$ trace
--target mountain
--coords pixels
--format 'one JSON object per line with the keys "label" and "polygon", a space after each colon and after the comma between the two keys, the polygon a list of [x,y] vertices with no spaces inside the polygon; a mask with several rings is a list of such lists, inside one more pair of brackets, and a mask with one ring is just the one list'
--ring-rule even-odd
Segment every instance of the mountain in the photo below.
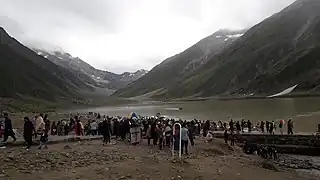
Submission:
{"label": "mountain", "polygon": [[95,68],[78,57],[74,57],[69,54],[62,51],[58,51],[50,52],[44,50],[36,49],[32,49],[39,55],[40,55],[56,64],[69,70],[73,72],[77,76],[85,82],[93,86],[100,87],[108,88],[114,90],[125,86],[129,83],[136,80],[148,72],[145,70],[138,70],[137,72],[131,73],[127,72],[120,74],[110,72],[101,70]]}
{"label": "mountain", "polygon": [[117,90],[114,94],[114,96],[118,96],[127,97],[137,96],[149,93],[163,94],[167,92],[170,88],[174,86],[189,73],[194,71],[200,67],[207,62],[207,60],[219,53],[227,47],[244,34],[245,30],[234,31],[228,30],[220,30],[203,39],[194,45],[183,52],[167,59],[155,67],[149,72],[138,80],[131,83],[129,85],[122,89]]}
{"label": "mountain", "polygon": [[194,95],[204,97],[216,95],[233,95],[240,96],[249,94],[260,95],[269,95],[283,90],[297,84],[299,85],[295,93],[312,94],[317,94],[320,89],[320,13],[320,0],[298,0],[290,6],[253,27],[222,52],[210,58],[206,64],[183,79],[169,90],[164,96],[173,98],[180,97],[185,97]]}
{"label": "mountain", "polygon": [[143,76],[148,73],[148,71],[143,69],[139,69],[141,70],[137,70],[137,71],[132,73],[126,72],[123,73],[119,75],[119,77],[120,81],[124,82],[128,84],[132,82],[137,80]]}
{"label": "mountain", "polygon": [[[250,94],[257,95],[269,95],[298,84],[298,87],[295,93],[310,94],[319,94],[320,86],[320,0],[298,0],[280,12],[275,14],[248,30],[244,35],[237,39],[229,45],[216,53],[212,50],[206,58],[202,58],[202,52],[197,44],[190,48],[184,52],[165,61],[156,67],[149,73],[139,80],[131,84],[127,88],[116,91],[115,95],[127,97],[141,95],[153,91],[152,96],[154,98],[206,97],[219,95],[220,96],[241,96]],[[186,65],[199,57],[203,63],[194,70],[189,73],[183,74]],[[159,75],[148,76],[152,72]]]}
{"label": "mountain", "polygon": [[38,55],[23,45],[13,38],[1,27],[0,28],[0,80],[2,84],[0,88],[0,97],[5,98],[12,98],[24,96],[32,97],[46,100],[53,101],[59,98],[72,97],[79,97],[78,90],[91,90],[91,87],[82,82],[79,78],[69,71],[57,65]]}

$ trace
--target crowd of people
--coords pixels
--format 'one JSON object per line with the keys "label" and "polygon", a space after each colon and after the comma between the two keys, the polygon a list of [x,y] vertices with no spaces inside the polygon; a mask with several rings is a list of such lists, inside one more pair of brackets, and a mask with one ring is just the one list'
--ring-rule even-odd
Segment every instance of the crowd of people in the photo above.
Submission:
{"label": "crowd of people", "polygon": [[[277,126],[274,121],[261,121],[257,126],[253,126],[250,120],[233,121],[232,119],[228,122],[224,122],[220,121],[217,123],[213,121],[203,121],[197,120],[187,121],[164,118],[160,116],[146,117],[139,116],[139,118],[118,117],[102,116],[98,113],[93,113],[93,117],[83,116],[72,116],[69,120],[64,119],[57,122],[49,120],[48,115],[40,114],[31,119],[28,117],[24,117],[24,121],[23,136],[26,143],[26,149],[29,149],[32,144],[33,139],[39,137],[40,144],[39,149],[43,147],[47,148],[48,136],[66,136],[71,134],[77,136],[90,136],[103,135],[103,144],[107,144],[111,142],[111,136],[114,136],[118,140],[126,140],[130,141],[130,129],[135,126],[139,128],[141,138],[145,137],[149,145],[159,146],[160,150],[165,147],[169,148],[173,146],[176,150],[179,146],[177,139],[181,137],[182,148],[187,155],[188,153],[188,144],[194,145],[194,138],[202,133],[203,137],[205,137],[206,141],[210,141],[214,138],[210,131],[224,131],[225,142],[231,141],[230,145],[235,145],[236,135],[237,134],[245,132],[259,131],[263,133],[267,133],[274,134],[276,127],[280,128],[280,133],[283,134],[283,129],[285,125],[285,120],[280,120]],[[13,141],[17,140],[13,129],[11,119],[9,118],[8,113],[4,113],[4,124],[3,135],[3,144],[8,140],[8,137],[12,137]],[[288,134],[293,134],[293,121],[289,118],[287,125]],[[173,126],[177,122],[181,124],[181,131],[179,126]]]}
{"label": "crowd of people", "polygon": [[[179,147],[178,143],[174,144],[172,143],[180,141],[172,141],[175,139],[180,138],[179,134],[181,133],[181,139],[183,150],[188,155],[188,145],[190,140],[191,145],[194,146],[194,136],[199,135],[202,127],[203,127],[205,133],[209,132],[209,127],[203,124],[199,121],[191,121],[189,122],[180,120],[168,119],[156,117],[141,117],[137,118],[117,117],[102,116],[98,113],[93,117],[88,118],[83,116],[74,116],[67,120],[61,120],[56,123],[49,120],[48,115],[40,114],[31,119],[28,117],[24,117],[23,137],[26,144],[26,149],[30,148],[34,139],[40,138],[39,139],[40,144],[38,148],[41,149],[42,147],[47,148],[48,136],[65,136],[71,134],[77,136],[88,136],[103,135],[103,144],[107,144],[111,142],[111,136],[114,136],[118,140],[126,140],[130,141],[130,129],[135,126],[139,128],[141,137],[148,139],[148,145],[158,146],[161,150],[166,147],[170,148],[175,144],[175,147]],[[14,131],[11,120],[7,112],[3,114],[4,119],[2,144],[4,146],[10,136],[16,142],[16,134]],[[180,130],[179,126],[173,126],[177,121],[182,125]],[[173,129],[176,132],[173,136]]]}

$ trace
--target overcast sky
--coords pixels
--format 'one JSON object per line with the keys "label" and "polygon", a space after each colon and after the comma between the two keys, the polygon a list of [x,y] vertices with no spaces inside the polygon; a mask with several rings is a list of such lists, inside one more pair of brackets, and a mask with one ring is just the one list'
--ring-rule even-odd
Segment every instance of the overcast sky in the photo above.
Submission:
{"label": "overcast sky", "polygon": [[47,49],[60,48],[74,56],[77,56],[88,62],[97,68],[108,70],[114,72],[134,71],[138,69],[150,69],[168,57],[180,52],[205,37],[222,28],[238,29],[250,27],[282,9],[295,0],[0,0],[0,25],[6,29],[8,33],[28,46]]}

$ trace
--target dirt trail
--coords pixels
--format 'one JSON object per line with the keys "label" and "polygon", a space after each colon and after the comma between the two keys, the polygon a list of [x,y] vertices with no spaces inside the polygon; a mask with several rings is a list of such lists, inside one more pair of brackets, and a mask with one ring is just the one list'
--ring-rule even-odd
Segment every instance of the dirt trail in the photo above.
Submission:
{"label": "dirt trail", "polygon": [[114,145],[102,146],[100,141],[83,142],[51,145],[47,150],[38,150],[34,146],[29,152],[20,148],[4,149],[0,149],[0,179],[30,180],[53,179],[65,180],[74,179],[88,180],[99,179],[153,179],[157,180],[164,179],[187,179],[210,180],[214,179],[221,180],[231,180],[235,179],[240,180],[276,180],[297,179],[295,180],[318,179],[314,178],[300,177],[296,172],[283,169],[279,169],[269,164],[255,156],[248,156],[242,153],[238,147],[231,148],[226,145],[220,140],[216,140],[212,143],[208,144],[203,143],[203,140],[198,140],[195,147],[190,150],[190,156],[184,156],[181,163],[171,159],[170,149],[159,151],[157,147],[147,146],[145,142],[136,146],[129,145],[123,142],[118,142]]}

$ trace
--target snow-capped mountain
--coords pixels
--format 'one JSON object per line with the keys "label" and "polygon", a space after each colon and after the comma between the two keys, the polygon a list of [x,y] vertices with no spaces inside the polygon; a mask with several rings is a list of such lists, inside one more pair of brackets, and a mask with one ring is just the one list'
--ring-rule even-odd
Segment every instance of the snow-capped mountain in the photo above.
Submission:
{"label": "snow-capped mountain", "polygon": [[147,73],[148,73],[148,71],[143,69],[140,69],[133,73],[126,72],[121,74],[121,80],[125,82],[130,82],[134,81],[138,79]]}

